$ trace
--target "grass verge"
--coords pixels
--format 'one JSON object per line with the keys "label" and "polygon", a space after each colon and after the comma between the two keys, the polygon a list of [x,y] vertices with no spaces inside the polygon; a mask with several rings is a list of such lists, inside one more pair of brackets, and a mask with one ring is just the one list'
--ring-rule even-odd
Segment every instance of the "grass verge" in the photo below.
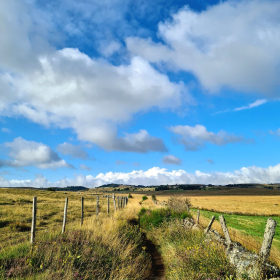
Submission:
{"label": "grass verge", "polygon": [[229,279],[235,275],[234,270],[227,260],[224,249],[218,244],[211,242],[205,242],[203,232],[199,231],[186,231],[184,227],[182,227],[182,218],[188,215],[184,212],[175,212],[170,209],[162,209],[150,210],[142,208],[139,214],[139,221],[140,225],[146,232],[147,238],[151,240],[157,245],[158,249],[161,254],[164,261],[165,269],[165,275],[167,279],[183,279],[196,280],[209,279],[214,280]]}

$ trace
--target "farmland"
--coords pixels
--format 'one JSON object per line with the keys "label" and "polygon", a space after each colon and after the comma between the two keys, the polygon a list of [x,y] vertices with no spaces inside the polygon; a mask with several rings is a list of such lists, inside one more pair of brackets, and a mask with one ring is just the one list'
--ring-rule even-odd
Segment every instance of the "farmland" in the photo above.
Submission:
{"label": "farmland", "polygon": [[[67,270],[67,275],[64,279],[70,279],[76,273],[83,274],[84,279],[90,279],[88,274],[83,273],[76,266],[77,261],[65,255],[69,247],[59,247],[58,243],[68,244],[73,233],[80,240],[87,240],[96,251],[98,258],[103,261],[104,269],[96,266],[95,273],[102,279],[120,279],[125,275],[130,279],[148,279],[152,264],[149,258],[149,254],[137,249],[146,247],[137,230],[130,227],[127,221],[137,219],[141,207],[154,210],[163,208],[160,202],[156,206],[151,200],[151,195],[156,195],[158,202],[168,201],[169,197],[190,198],[192,206],[191,213],[195,218],[199,207],[201,212],[200,224],[206,227],[212,215],[217,217],[212,227],[222,233],[221,228],[217,220],[220,212],[237,212],[248,213],[244,215],[230,214],[224,214],[232,239],[239,242],[252,251],[258,252],[260,248],[266,221],[269,215],[273,215],[275,220],[280,224],[279,197],[279,190],[261,189],[218,189],[206,191],[165,191],[161,192],[142,189],[132,192],[133,199],[129,200],[128,207],[115,213],[112,200],[110,200],[110,214],[107,214],[107,200],[103,195],[114,193],[112,189],[106,189],[106,193],[101,189],[90,189],[86,191],[71,192],[23,189],[7,189],[1,188],[0,193],[0,237],[2,241],[0,249],[0,260],[10,263],[9,259],[16,255],[22,259],[26,258],[29,246],[32,205],[32,197],[37,196],[37,223],[36,240],[38,248],[36,258],[46,265],[45,269],[37,271],[42,279],[51,279]],[[168,279],[187,277],[185,273],[192,271],[193,279],[199,279],[194,268],[187,265],[183,259],[176,260],[178,254],[184,254],[185,246],[193,247],[198,245],[190,244],[186,234],[182,229],[179,220],[172,225],[168,223],[156,228],[147,229],[147,236],[158,246],[166,268],[166,275]],[[280,266],[280,235],[279,226],[277,226],[270,260]],[[217,252],[216,265],[223,266],[225,271],[232,271],[226,261],[220,248],[203,248],[210,254]],[[66,235],[61,235],[64,203],[68,196],[68,209]],[[118,260],[114,265],[116,271],[112,272],[106,263],[111,262],[111,258],[103,251],[105,247],[109,250],[111,255]],[[87,247],[80,246],[78,250],[72,243],[70,248],[75,248],[76,257],[90,254]],[[85,220],[82,229],[80,224],[82,195],[84,199],[84,214]],[[56,250],[56,260],[60,258],[68,261],[62,265],[56,264],[50,250]],[[96,195],[100,196],[100,213],[97,220],[96,213]],[[216,275],[215,265],[212,263],[213,269],[204,272]],[[210,264],[200,258],[198,261],[206,267]],[[95,267],[96,264],[94,260],[91,264],[86,262],[85,266]],[[124,261],[130,265],[132,269],[127,269],[123,265]],[[202,236],[197,235],[191,240],[202,240]],[[139,267],[143,268],[137,275],[132,271],[137,271]],[[142,201],[142,195],[147,195],[148,200]],[[119,197],[126,191],[115,192]],[[133,259],[136,253],[141,253],[139,258]],[[120,255],[121,251],[126,253],[125,259]],[[58,274],[52,274],[51,269],[56,269]],[[193,255],[194,260],[199,255]],[[46,251],[46,258],[42,253]],[[46,247],[47,243],[51,247]]]}

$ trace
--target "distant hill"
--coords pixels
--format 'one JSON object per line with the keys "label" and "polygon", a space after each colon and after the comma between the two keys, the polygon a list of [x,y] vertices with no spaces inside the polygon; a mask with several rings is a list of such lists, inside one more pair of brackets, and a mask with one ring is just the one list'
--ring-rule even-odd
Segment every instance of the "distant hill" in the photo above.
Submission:
{"label": "distant hill", "polygon": [[40,190],[57,191],[74,191],[72,192],[79,191],[86,191],[90,189],[82,186],[68,186],[66,187],[59,187],[43,188],[26,187],[14,187],[14,189],[35,189]]}

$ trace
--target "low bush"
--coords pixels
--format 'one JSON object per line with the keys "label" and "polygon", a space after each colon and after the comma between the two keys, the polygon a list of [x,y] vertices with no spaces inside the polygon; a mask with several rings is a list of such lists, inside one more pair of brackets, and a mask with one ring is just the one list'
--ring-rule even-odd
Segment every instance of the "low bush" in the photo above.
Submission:
{"label": "low bush", "polygon": [[131,194],[130,195],[129,193],[128,198],[133,198]]}
{"label": "low bush", "polygon": [[138,214],[140,226],[145,229],[150,229],[153,227],[157,227],[159,226],[165,221],[178,218],[183,219],[190,216],[187,211],[181,212],[175,212],[168,208],[162,208],[154,210],[148,210],[144,208],[142,208]]}
{"label": "low bush", "polygon": [[142,201],[144,201],[148,199],[148,197],[147,196],[143,196],[142,199]]}
{"label": "low bush", "polygon": [[171,197],[167,202],[167,206],[173,211],[181,213],[187,211],[190,206],[191,208],[191,202],[189,198]]}

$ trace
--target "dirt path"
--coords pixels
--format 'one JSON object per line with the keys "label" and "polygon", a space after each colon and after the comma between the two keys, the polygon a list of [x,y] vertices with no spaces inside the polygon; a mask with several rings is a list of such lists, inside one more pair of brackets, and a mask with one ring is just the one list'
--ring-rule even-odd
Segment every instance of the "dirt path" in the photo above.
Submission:
{"label": "dirt path", "polygon": [[[146,234],[143,234],[144,236],[146,251],[151,257],[152,263],[152,274],[150,280],[166,280],[165,275],[165,269],[163,259],[156,246],[151,240],[147,239]],[[139,228],[139,222],[135,219],[132,220],[129,220],[129,223],[135,226],[136,224]]]}
{"label": "dirt path", "polygon": [[155,245],[151,240],[147,239],[146,240],[146,252],[150,254],[152,259],[152,278],[150,279],[161,280],[165,280],[165,269],[162,257]]}

